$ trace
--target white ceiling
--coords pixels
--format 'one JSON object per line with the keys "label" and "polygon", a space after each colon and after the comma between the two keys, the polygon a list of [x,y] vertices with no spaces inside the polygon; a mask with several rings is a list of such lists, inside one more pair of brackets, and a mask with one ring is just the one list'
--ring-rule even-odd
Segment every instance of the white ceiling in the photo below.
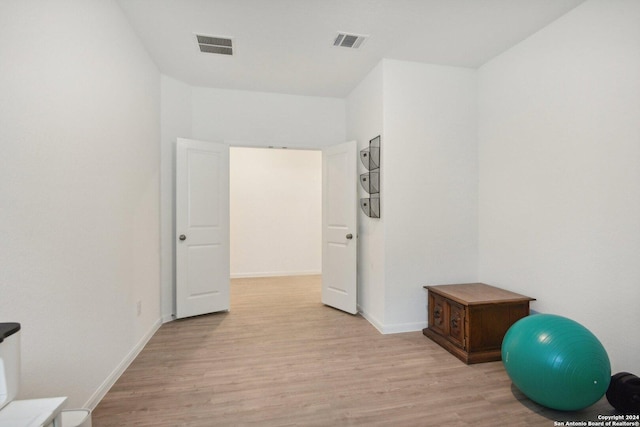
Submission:
{"label": "white ceiling", "polygon": [[[550,23],[585,0],[119,0],[120,5],[162,73],[194,86],[199,86],[316,96],[345,97],[370,70],[383,58],[476,68]],[[234,38],[234,56],[200,53],[194,33]],[[370,36],[358,50],[332,46],[338,30]]]}

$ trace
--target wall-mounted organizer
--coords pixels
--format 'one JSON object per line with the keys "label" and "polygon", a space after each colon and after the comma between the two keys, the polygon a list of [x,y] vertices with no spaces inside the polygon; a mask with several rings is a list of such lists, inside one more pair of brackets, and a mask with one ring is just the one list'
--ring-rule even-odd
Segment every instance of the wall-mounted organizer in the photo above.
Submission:
{"label": "wall-mounted organizer", "polygon": [[360,204],[361,208],[365,214],[369,217],[374,218],[380,218],[380,197],[372,197],[370,198],[360,198]]}
{"label": "wall-mounted organizer", "polygon": [[379,169],[380,165],[380,136],[379,136],[369,141],[369,147],[368,147],[360,151],[360,157],[362,162],[366,169],[370,171],[372,170]]}
{"label": "wall-mounted organizer", "polygon": [[372,218],[380,218],[380,135],[369,141],[368,147],[360,151],[360,160],[368,171],[360,175],[360,182],[364,190],[371,195],[371,197],[359,199],[361,208],[366,215]]}
{"label": "wall-mounted organizer", "polygon": [[378,170],[374,171],[371,171],[360,175],[360,181],[363,188],[367,193],[372,194],[378,194],[380,189],[380,185],[379,172]]}

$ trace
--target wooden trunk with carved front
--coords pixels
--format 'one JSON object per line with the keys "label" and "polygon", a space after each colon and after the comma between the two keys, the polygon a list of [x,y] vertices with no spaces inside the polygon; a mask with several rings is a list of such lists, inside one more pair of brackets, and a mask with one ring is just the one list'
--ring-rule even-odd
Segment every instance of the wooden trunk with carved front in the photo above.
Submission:
{"label": "wooden trunk with carved front", "polygon": [[423,330],[424,335],[430,338],[467,364],[500,360],[502,340],[506,332],[513,323],[529,314],[529,302],[535,299],[481,283],[469,284],[425,286],[428,291],[428,327]]}

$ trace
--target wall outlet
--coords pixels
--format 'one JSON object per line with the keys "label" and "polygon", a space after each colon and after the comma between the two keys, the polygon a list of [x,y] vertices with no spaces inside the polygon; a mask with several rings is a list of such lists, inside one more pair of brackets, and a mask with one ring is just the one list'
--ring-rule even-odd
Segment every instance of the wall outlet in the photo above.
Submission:
{"label": "wall outlet", "polygon": [[136,310],[137,308],[137,316],[140,316],[142,313],[142,301],[137,301]]}

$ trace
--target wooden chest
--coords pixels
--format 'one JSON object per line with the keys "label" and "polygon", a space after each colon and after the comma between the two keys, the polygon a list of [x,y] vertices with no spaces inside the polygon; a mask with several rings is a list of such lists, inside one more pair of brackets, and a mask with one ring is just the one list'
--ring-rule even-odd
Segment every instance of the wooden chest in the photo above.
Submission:
{"label": "wooden chest", "polygon": [[423,330],[423,334],[437,343],[464,362],[468,364],[501,360],[501,347],[503,338],[506,332],[513,323],[529,314],[529,302],[535,299],[481,283],[424,286],[428,291],[428,327]]}

